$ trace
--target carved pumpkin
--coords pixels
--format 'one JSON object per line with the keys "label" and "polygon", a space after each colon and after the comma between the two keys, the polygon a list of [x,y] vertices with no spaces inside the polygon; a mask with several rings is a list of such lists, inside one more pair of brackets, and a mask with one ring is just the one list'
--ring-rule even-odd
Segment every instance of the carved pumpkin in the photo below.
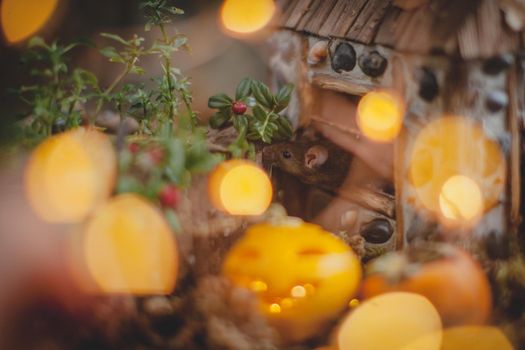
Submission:
{"label": "carved pumpkin", "polygon": [[276,327],[285,341],[301,341],[318,333],[325,323],[336,317],[345,307],[356,291],[361,275],[361,269],[358,259],[349,247],[336,237],[315,225],[291,219],[286,222],[277,224],[264,223],[252,226],[228,254],[223,267],[223,273],[237,285],[251,289],[257,294],[262,312],[267,316],[271,324]]}

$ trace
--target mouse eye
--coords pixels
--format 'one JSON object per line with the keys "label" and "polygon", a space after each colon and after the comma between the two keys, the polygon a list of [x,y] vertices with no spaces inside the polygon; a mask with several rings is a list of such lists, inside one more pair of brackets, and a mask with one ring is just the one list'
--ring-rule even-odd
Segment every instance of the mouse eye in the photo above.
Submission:
{"label": "mouse eye", "polygon": [[288,150],[284,150],[282,153],[283,158],[288,159],[292,157],[292,155]]}

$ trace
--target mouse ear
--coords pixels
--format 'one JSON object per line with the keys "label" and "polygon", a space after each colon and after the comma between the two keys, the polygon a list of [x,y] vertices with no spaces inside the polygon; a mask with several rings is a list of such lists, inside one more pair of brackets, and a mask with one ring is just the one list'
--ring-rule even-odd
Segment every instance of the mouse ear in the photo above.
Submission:
{"label": "mouse ear", "polygon": [[311,169],[317,167],[318,167],[325,163],[328,158],[328,151],[325,147],[317,145],[311,147],[306,151],[305,155],[305,159],[304,159],[306,167]]}

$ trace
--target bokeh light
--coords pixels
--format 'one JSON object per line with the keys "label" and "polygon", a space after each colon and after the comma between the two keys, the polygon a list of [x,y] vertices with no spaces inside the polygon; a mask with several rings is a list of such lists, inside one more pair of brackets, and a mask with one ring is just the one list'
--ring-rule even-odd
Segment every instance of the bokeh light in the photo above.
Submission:
{"label": "bokeh light", "polygon": [[1,20],[3,33],[9,43],[17,43],[29,38],[40,30],[54,13],[60,0],[3,0],[1,3]]}
{"label": "bokeh light", "polygon": [[257,295],[262,313],[266,315],[268,319],[286,341],[300,341],[315,335],[329,322],[338,316],[347,306],[352,297],[357,291],[361,276],[361,266],[357,257],[345,243],[320,227],[309,223],[298,223],[294,220],[288,223],[272,224],[258,224],[250,227],[242,239],[237,242],[229,252],[223,266],[223,274],[235,284],[250,289]]}
{"label": "bokeh light", "polygon": [[433,121],[420,131],[412,146],[409,171],[409,180],[415,188],[417,206],[429,210],[440,217],[457,224],[474,224],[477,216],[497,203],[504,188],[506,168],[504,157],[498,144],[487,137],[479,124],[467,118],[456,116],[447,116]]}
{"label": "bokeh light", "polygon": [[455,327],[444,330],[443,335],[443,341],[441,350],[464,350],[468,349],[483,350],[510,350],[514,349],[510,341],[501,330],[495,327],[487,326],[463,326],[461,327]]}
{"label": "bokeh light", "polygon": [[84,237],[84,251],[87,267],[92,277],[103,293],[128,293],[141,295],[152,294],[169,294],[174,288],[177,275],[178,255],[174,237],[167,223],[160,212],[149,202],[135,194],[123,194],[113,198],[104,205],[98,208],[85,226]]}
{"label": "bokeh light", "polygon": [[350,313],[341,325],[338,335],[339,350],[356,350],[360,349],[389,350],[398,350],[413,349],[417,343],[417,349],[434,350],[440,349],[441,341],[441,321],[438,313],[430,301],[418,294],[402,292],[394,292],[378,296],[364,302]]}
{"label": "bokeh light", "polygon": [[473,325],[485,324],[491,315],[492,307],[492,295],[489,281],[481,265],[467,252],[448,244],[433,243],[426,245],[420,245],[410,247],[404,251],[391,252],[380,257],[367,264],[367,276],[363,282],[361,289],[361,296],[366,300],[385,293],[399,291],[419,294],[427,298],[433,305],[439,313],[444,326]]}
{"label": "bokeh light", "polygon": [[210,199],[217,208],[233,215],[259,215],[265,212],[271,203],[273,190],[271,182],[266,172],[252,162],[244,160],[231,160],[219,164],[210,175],[208,187]]}
{"label": "bokeh light", "polygon": [[395,139],[398,135],[401,129],[403,121],[405,108],[401,99],[391,92],[383,91],[372,91],[363,96],[358,103],[357,116],[357,122],[360,129],[363,134],[372,141],[381,142],[389,142]]}
{"label": "bokeh light", "polygon": [[231,32],[245,34],[255,32],[265,27],[270,21],[275,13],[276,7],[273,0],[225,0],[222,6],[221,13],[221,19],[225,28]]}
{"label": "bokeh light", "polygon": [[26,167],[25,178],[25,183],[27,195],[32,208],[43,220],[53,223],[74,223],[82,220],[98,205],[108,198],[113,188],[116,176],[116,156],[111,143],[107,135],[96,131],[80,128],[51,137],[42,142],[33,152]]}
{"label": "bokeh light", "polygon": [[443,185],[439,198],[439,202],[441,211],[446,218],[454,220],[458,220],[469,221],[479,216],[483,209],[483,200],[481,192],[478,185],[472,180],[466,176],[456,175],[448,179]]}

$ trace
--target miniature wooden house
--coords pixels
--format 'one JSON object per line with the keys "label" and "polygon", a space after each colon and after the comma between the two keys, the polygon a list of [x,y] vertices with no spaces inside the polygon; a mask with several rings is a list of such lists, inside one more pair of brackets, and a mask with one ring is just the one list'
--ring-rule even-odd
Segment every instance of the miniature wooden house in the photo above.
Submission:
{"label": "miniature wooden house", "polygon": [[[355,153],[367,162],[367,148],[392,152],[391,174],[381,168],[386,164],[373,154],[367,163],[395,183],[395,197],[391,213],[396,225],[395,245],[399,248],[433,232],[473,232],[475,237],[513,233],[517,232],[520,224],[521,187],[520,166],[521,134],[523,130],[524,88],[523,51],[525,9],[520,7],[517,1],[480,0],[476,1],[423,0],[419,1],[363,0],[290,0],[281,2],[280,28],[271,40],[273,51],[271,66],[275,86],[289,81],[296,84],[296,93],[289,108],[289,114],[296,126],[313,124],[336,143]],[[351,108],[340,117],[333,119],[339,108],[324,108],[327,91],[334,91],[352,104],[369,91],[391,90],[402,98],[404,106],[404,119],[401,133],[389,144],[378,145],[362,136],[355,121],[356,110]],[[442,194],[422,190],[425,180],[415,180],[413,165],[417,157],[426,157],[423,173],[431,177],[440,172],[464,174],[472,171],[483,200],[481,213],[473,225],[448,225],[442,213],[436,214],[431,205],[425,206],[422,196],[430,195],[436,206],[447,204]],[[437,147],[439,155],[421,153],[417,143],[423,133],[438,142],[458,143]],[[456,115],[468,128],[441,128],[439,120],[445,120]],[[453,157],[457,170],[445,170]],[[451,191],[464,191],[466,186]],[[470,198],[467,190],[463,196]]]}

